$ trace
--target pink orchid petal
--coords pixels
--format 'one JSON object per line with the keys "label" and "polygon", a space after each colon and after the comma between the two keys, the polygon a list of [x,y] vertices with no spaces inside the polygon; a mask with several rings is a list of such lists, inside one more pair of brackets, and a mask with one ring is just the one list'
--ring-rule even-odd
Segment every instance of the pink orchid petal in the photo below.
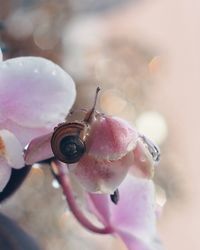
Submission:
{"label": "pink orchid petal", "polygon": [[123,157],[129,152],[135,148],[137,142],[138,134],[127,122],[121,119],[107,116],[99,115],[94,123],[92,127],[92,131],[90,132],[90,136],[87,143],[88,147],[88,154],[97,159],[113,160],[117,160]]}
{"label": "pink orchid petal", "polygon": [[51,143],[50,143],[52,135],[52,133],[48,133],[48,134],[38,137],[31,141],[26,150],[24,158],[25,158],[25,162],[27,165],[31,165],[37,162],[53,157],[53,153],[51,147]]}
{"label": "pink orchid petal", "polygon": [[146,178],[152,178],[154,174],[154,170],[155,162],[147,147],[144,142],[140,139],[138,139],[138,142],[136,147],[133,152],[134,152],[134,158],[135,158],[133,167],[132,168],[132,173],[136,176],[138,176]]}
{"label": "pink orchid petal", "polygon": [[24,167],[24,161],[22,153],[23,153],[23,148],[21,144],[14,134],[7,130],[0,130],[0,134],[1,148],[3,155],[6,159],[8,164],[12,167],[18,169]]}
{"label": "pink orchid petal", "polygon": [[163,248],[160,243],[159,245],[158,243],[156,246],[153,239],[146,242],[142,239],[137,237],[133,234],[119,230],[118,229],[118,234],[123,241],[127,247],[128,250],[162,250]]}
{"label": "pink orchid petal", "polygon": [[0,157],[0,192],[2,191],[8,182],[10,178],[11,174],[11,168],[3,157]]}
{"label": "pink orchid petal", "polygon": [[99,161],[90,156],[86,155],[82,157],[80,161],[76,164],[69,164],[69,171],[78,179],[80,183],[87,191],[92,192],[109,193],[113,193],[126,176],[129,169],[133,163],[132,152],[122,158],[116,161],[111,161],[99,160]]}
{"label": "pink orchid petal", "polygon": [[154,189],[153,182],[149,180],[138,178],[128,175],[124,182],[120,185],[119,190],[120,197],[119,201],[117,205],[113,204],[108,197],[109,196],[95,194],[93,193],[89,194],[90,200],[90,209],[99,219],[105,226],[112,226],[114,229],[116,234],[118,234],[130,248],[127,249],[148,249],[148,250],[152,248],[144,248],[148,247],[147,242],[152,242],[156,234],[156,224],[155,206]]}
{"label": "pink orchid petal", "polygon": [[76,94],[74,82],[68,74],[57,65],[46,59],[34,57],[22,57],[18,58],[10,59],[0,63],[0,106],[3,107],[0,112],[0,116],[1,122],[9,119],[20,125],[27,127],[32,127],[36,128],[41,127],[46,127],[50,129],[58,123],[62,121],[69,111],[74,102]]}
{"label": "pink orchid petal", "polygon": [[112,211],[111,223],[117,228],[121,230],[129,230],[137,235],[142,235],[143,238],[155,235],[155,229],[156,231],[155,223],[156,219],[155,210],[155,196],[154,198],[155,192],[153,182],[149,180],[134,177],[129,175],[119,188],[120,195],[120,199],[118,205],[110,204]]}
{"label": "pink orchid petal", "polygon": [[8,130],[14,134],[16,135],[23,147],[24,148],[32,139],[43,135],[48,133],[49,131],[49,129],[45,128],[29,128],[18,124],[10,120],[6,120],[5,122],[0,123],[0,129],[4,129]]}

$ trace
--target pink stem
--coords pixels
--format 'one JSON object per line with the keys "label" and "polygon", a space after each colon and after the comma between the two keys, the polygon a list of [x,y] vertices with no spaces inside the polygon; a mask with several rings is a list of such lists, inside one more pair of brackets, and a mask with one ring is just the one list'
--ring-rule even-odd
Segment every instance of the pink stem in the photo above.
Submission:
{"label": "pink stem", "polygon": [[62,188],[70,209],[73,214],[75,217],[79,222],[79,223],[90,231],[95,233],[104,234],[109,234],[113,233],[113,229],[112,228],[108,226],[109,227],[100,228],[96,226],[89,221],[78,207],[72,191],[69,179],[65,172],[63,170],[63,166],[60,164],[53,161],[51,164],[53,168],[53,169],[57,168],[58,172],[55,174],[55,171],[54,173],[59,182]]}

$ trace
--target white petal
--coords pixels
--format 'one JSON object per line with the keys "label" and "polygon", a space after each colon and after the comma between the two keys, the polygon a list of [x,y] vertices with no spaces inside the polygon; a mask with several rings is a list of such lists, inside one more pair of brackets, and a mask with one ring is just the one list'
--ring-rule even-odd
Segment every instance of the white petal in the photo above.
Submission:
{"label": "white petal", "polygon": [[0,192],[2,191],[8,182],[10,178],[11,174],[11,167],[7,164],[6,160],[1,157],[0,158]]}
{"label": "white petal", "polygon": [[16,168],[22,168],[24,165],[23,152],[23,148],[21,144],[14,134],[7,130],[0,130],[0,136],[1,148],[5,158],[6,158],[7,162],[11,167]]}

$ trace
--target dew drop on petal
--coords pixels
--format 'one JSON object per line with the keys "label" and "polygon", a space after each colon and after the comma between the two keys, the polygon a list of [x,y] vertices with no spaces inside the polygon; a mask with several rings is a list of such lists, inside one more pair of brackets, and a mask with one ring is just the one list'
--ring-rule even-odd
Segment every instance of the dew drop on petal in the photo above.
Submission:
{"label": "dew drop on petal", "polygon": [[54,69],[51,74],[54,76],[58,75],[57,74],[57,73]]}

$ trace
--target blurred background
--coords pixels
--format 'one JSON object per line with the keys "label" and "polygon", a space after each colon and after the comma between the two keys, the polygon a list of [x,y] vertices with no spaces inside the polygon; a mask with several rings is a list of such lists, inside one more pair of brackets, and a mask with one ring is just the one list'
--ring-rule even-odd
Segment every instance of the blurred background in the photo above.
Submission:
{"label": "blurred background", "polygon": [[[98,107],[103,112],[124,118],[136,126],[143,133],[148,136],[160,146],[162,152],[160,165],[156,170],[155,179],[157,194],[157,202],[163,209],[161,216],[158,221],[158,228],[160,236],[167,250],[177,250],[200,249],[199,233],[200,229],[200,184],[199,180],[200,172],[199,164],[196,157],[200,154],[200,141],[198,131],[200,125],[199,110],[200,100],[199,96],[200,88],[199,60],[200,54],[200,18],[199,14],[200,4],[197,0],[100,0],[6,0],[0,0],[0,46],[3,51],[4,59],[20,56],[43,56],[59,64],[70,74],[77,84],[78,97],[75,104],[75,108],[87,108],[91,106],[97,84],[102,89]],[[61,191],[49,172],[48,167],[39,168],[36,164],[18,192],[1,205],[1,211],[14,219],[39,242],[44,250],[77,249],[89,250],[94,249],[125,249],[122,243],[112,237],[94,235],[88,232],[79,225],[67,209]]]}

